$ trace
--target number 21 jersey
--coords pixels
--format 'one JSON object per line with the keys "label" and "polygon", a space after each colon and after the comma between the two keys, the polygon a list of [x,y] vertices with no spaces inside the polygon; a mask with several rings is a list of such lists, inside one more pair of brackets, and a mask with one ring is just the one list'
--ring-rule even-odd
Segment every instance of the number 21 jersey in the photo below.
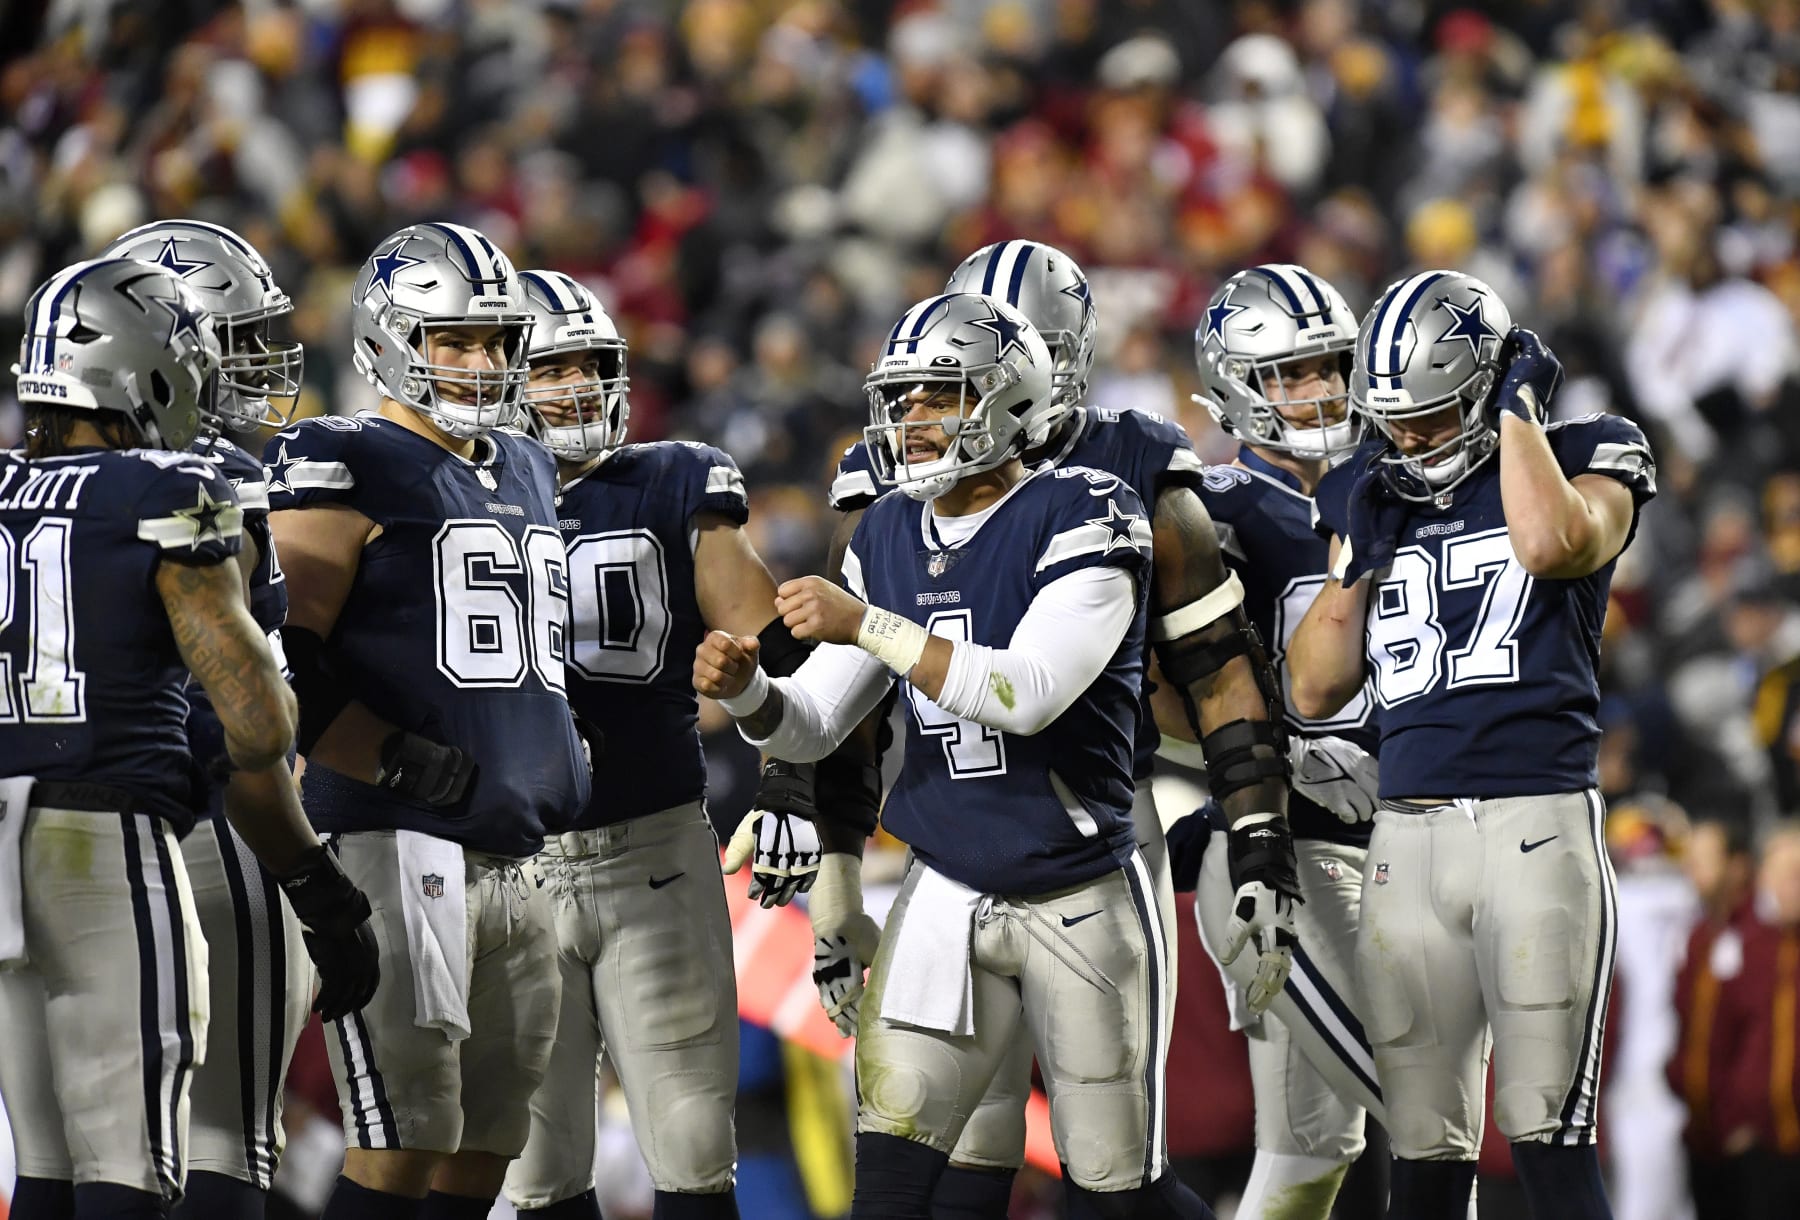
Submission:
{"label": "number 21 jersey", "polygon": [[336,504],[360,511],[380,529],[363,548],[356,574],[329,641],[351,694],[386,722],[470,753],[480,771],[458,805],[435,809],[313,765],[302,783],[307,814],[322,832],[415,829],[496,854],[518,858],[536,854],[546,833],[560,832],[587,801],[591,786],[563,689],[568,588],[565,554],[556,525],[554,460],[538,444],[513,431],[497,429],[477,442],[477,460],[465,460],[390,420],[368,411],[354,418],[310,418],[270,439],[264,453],[271,511]]}

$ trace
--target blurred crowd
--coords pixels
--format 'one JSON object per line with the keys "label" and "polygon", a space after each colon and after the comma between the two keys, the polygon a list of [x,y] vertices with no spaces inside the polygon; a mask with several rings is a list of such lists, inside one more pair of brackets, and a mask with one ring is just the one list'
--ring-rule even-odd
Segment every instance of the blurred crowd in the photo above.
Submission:
{"label": "blurred crowd", "polygon": [[[1192,326],[1213,286],[1242,265],[1297,261],[1335,282],[1359,311],[1395,276],[1449,266],[1484,277],[1558,351],[1570,373],[1557,412],[1617,411],[1642,422],[1657,448],[1662,487],[1619,571],[1607,624],[1604,792],[1639,820],[1620,824],[1625,882],[1660,877],[1675,897],[1658,907],[1657,989],[1672,997],[1689,927],[1706,912],[1711,964],[1722,928],[1767,951],[1775,980],[1800,987],[1800,904],[1774,834],[1775,879],[1758,889],[1753,855],[1800,795],[1800,0],[677,0],[51,0],[0,11],[0,347],[13,347],[25,298],[40,279],[141,221],[185,214],[234,226],[262,250],[299,306],[293,324],[309,351],[302,413],[354,411],[373,399],[347,358],[347,295],[356,267],[381,236],[415,219],[455,219],[492,235],[521,267],[555,266],[592,286],[630,340],[634,439],[701,438],[733,453],[752,487],[754,542],[782,577],[819,564],[829,526],[821,492],[840,447],[864,422],[860,376],[891,321],[979,244],[1019,235],[1058,244],[1087,268],[1102,326],[1095,402],[1179,416],[1209,459],[1228,460],[1232,446],[1193,405]],[[1758,1106],[1734,1137],[1800,1162],[1800,1124],[1765,1073]],[[1710,835],[1732,844],[1745,875],[1729,899],[1685,879],[1675,855]],[[744,797],[750,769],[721,741],[714,803],[728,814]],[[1794,1076],[1792,1002],[1756,1026]],[[1668,1050],[1692,1029],[1671,1026],[1646,1056],[1631,1084],[1660,1088]],[[0,442],[17,436],[17,409],[0,400]],[[1681,976],[1684,1021],[1694,1017],[1692,969]]]}

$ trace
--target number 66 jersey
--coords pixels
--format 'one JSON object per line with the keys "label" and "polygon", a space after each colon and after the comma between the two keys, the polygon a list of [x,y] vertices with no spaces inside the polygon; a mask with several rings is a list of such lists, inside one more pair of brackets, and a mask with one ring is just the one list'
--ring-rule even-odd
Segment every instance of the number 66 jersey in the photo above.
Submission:
{"label": "number 66 jersey", "polygon": [[264,452],[271,512],[342,504],[376,523],[329,641],[348,688],[371,712],[399,727],[469,752],[479,769],[469,791],[458,805],[434,809],[319,767],[308,770],[303,789],[308,815],[321,832],[414,829],[511,859],[536,855],[545,834],[561,831],[589,798],[590,782],[565,695],[564,650],[568,616],[567,564],[554,506],[556,479],[550,454],[519,433],[497,428],[478,441],[475,460],[466,460],[370,411],[353,418],[313,417],[271,438]]}
{"label": "number 66 jersey", "polygon": [[[1582,791],[1597,784],[1599,686],[1597,672],[1602,629],[1616,557],[1587,576],[1569,580],[1533,578],[1516,559],[1507,535],[1497,456],[1451,492],[1449,505],[1411,504],[1391,567],[1372,575],[1365,632],[1366,664],[1380,709],[1382,798],[1494,798]],[[1566,478],[1595,474],[1617,479],[1633,493],[1634,512],[1655,495],[1655,467],[1646,439],[1636,425],[1619,417],[1596,415],[1548,426],[1546,436]],[[1342,537],[1349,533],[1349,492],[1365,463],[1388,451],[1383,441],[1370,441],[1326,475],[1316,491],[1317,529]]]}

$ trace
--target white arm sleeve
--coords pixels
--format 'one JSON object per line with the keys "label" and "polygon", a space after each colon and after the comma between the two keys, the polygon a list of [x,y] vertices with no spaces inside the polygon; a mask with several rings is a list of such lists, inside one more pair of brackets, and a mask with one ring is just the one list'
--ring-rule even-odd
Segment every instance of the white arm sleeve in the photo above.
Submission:
{"label": "white arm sleeve", "polygon": [[817,761],[834,751],[852,729],[877,705],[894,678],[882,661],[852,645],[821,644],[791,676],[773,680],[770,687],[780,695],[785,709],[772,736],[761,740],[751,737],[739,721],[740,734],[751,744],[770,756],[797,763]]}
{"label": "white arm sleeve", "polygon": [[1004,650],[963,642],[956,643],[937,705],[948,714],[1010,733],[1030,736],[1046,729],[1092,684],[1111,660],[1129,627],[1137,607],[1134,577],[1119,567],[1083,567],[1052,582],[1037,593]]}

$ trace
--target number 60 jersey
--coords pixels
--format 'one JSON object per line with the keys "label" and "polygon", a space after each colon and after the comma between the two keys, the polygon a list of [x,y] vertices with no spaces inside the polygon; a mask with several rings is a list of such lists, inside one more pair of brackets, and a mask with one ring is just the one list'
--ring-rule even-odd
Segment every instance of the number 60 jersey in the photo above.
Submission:
{"label": "number 60 jersey", "polygon": [[469,752],[480,769],[462,803],[431,809],[323,768],[309,769],[303,788],[307,814],[321,832],[414,829],[499,855],[520,859],[536,854],[546,833],[560,832],[589,798],[590,782],[564,692],[564,649],[568,618],[567,566],[554,503],[556,479],[550,454],[519,433],[497,428],[478,443],[477,460],[467,461],[373,412],[350,418],[310,418],[270,439],[264,452],[271,512],[336,504],[361,512],[380,528],[362,551],[356,575],[329,641],[353,696],[389,723]]}
{"label": "number 60 jersey", "polygon": [[[1579,791],[1597,785],[1599,687],[1596,669],[1614,559],[1583,578],[1535,579],[1517,561],[1507,534],[1497,456],[1452,492],[1450,505],[1413,504],[1401,530],[1394,564],[1372,576],[1364,643],[1367,666],[1379,707],[1381,796],[1493,798]],[[1616,479],[1631,490],[1635,511],[1655,495],[1655,468],[1646,440],[1636,425],[1616,417],[1596,415],[1548,426],[1547,437],[1565,478],[1594,474]],[[1324,477],[1317,490],[1318,529],[1342,537],[1348,532],[1348,493],[1366,462],[1388,451],[1383,441],[1369,441]]]}

